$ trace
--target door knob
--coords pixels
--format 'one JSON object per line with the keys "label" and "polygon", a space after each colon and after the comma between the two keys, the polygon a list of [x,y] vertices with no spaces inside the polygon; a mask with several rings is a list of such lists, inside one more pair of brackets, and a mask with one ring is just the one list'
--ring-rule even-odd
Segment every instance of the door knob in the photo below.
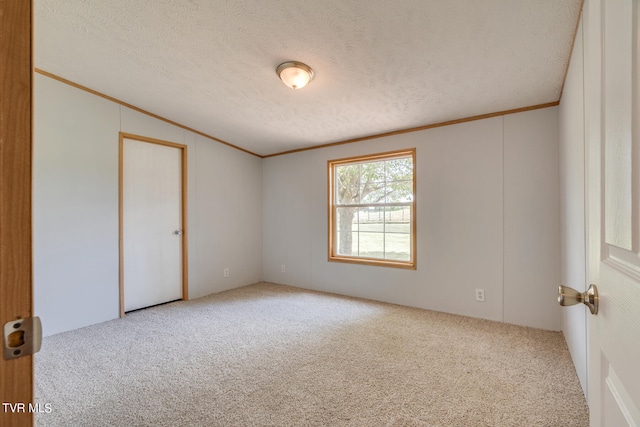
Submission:
{"label": "door knob", "polygon": [[581,292],[567,286],[560,285],[558,289],[558,301],[561,306],[569,306],[582,303],[589,307],[591,314],[596,315],[598,311],[599,299],[596,285],[591,284],[587,291],[581,293]]}
{"label": "door knob", "polygon": [[181,235],[183,234],[182,230],[175,230],[174,233],[176,235]]}

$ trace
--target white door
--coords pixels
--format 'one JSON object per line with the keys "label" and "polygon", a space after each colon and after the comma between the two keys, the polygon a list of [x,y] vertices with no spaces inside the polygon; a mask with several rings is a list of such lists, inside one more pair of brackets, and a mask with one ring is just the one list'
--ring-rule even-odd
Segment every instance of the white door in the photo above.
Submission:
{"label": "white door", "polygon": [[591,423],[594,427],[640,426],[640,161],[640,120],[639,5],[639,0],[590,0],[585,3],[584,18],[588,29],[585,40],[585,89],[588,187],[589,239],[589,281],[598,286],[600,297],[599,314],[589,317],[589,383],[588,388]]}
{"label": "white door", "polygon": [[124,311],[129,311],[183,298],[182,296],[182,150],[175,147],[132,139],[124,138],[122,148],[122,261],[124,301]]}

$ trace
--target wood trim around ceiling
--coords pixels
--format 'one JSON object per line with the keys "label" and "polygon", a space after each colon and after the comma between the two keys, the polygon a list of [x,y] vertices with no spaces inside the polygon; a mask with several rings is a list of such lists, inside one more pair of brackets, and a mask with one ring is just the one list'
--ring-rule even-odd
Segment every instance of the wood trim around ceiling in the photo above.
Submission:
{"label": "wood trim around ceiling", "polygon": [[552,102],[508,110],[468,117],[415,127],[360,137],[341,141],[285,151],[266,155],[261,155],[250,151],[215,137],[149,112],[140,108],[99,92],[40,69],[34,68],[35,72],[116,103],[170,124],[192,132],[209,139],[236,149],[260,158],[267,158],[300,152],[337,146],[408,133],[416,132],[429,129],[457,124],[489,118],[556,106],[559,105],[560,100]]}
{"label": "wood trim around ceiling", "polygon": [[132,105],[120,100],[104,94],[66,79],[38,68],[34,68],[35,72],[71,86],[116,103],[144,114],[175,126],[197,134],[204,137],[254,156],[262,158],[263,156],[232,144],[228,142],[204,133],[189,127],[165,118]]}
{"label": "wood trim around ceiling", "polygon": [[572,41],[571,46],[569,52],[569,59],[567,62],[562,82],[561,91],[560,89],[559,103],[562,98],[567,77],[571,63],[573,51],[575,46],[575,42],[577,37],[578,31],[583,13],[584,9],[584,0],[582,0],[581,3],[576,23]]}
{"label": "wood trim around ceiling", "polygon": [[508,115],[528,111],[556,106],[559,105],[559,101],[526,107],[480,115],[443,122],[416,127],[399,130],[378,134],[350,139],[342,141],[287,151],[263,156],[261,157],[266,158],[295,153],[305,151],[353,143],[397,135],[408,133],[416,132],[429,129],[457,124],[500,116]]}

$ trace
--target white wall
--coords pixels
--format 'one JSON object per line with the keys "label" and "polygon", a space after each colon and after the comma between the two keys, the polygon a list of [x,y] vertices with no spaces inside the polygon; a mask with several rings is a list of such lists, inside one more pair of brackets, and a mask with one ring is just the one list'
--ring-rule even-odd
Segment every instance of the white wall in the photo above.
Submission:
{"label": "white wall", "polygon": [[505,176],[504,205],[504,322],[559,330],[560,314],[557,301],[557,289],[560,278],[560,252],[558,138],[557,108],[506,116],[504,126],[504,172]]}
{"label": "white wall", "polygon": [[[585,211],[586,207],[585,192],[585,149],[584,126],[584,81],[583,40],[582,23],[577,32],[570,64],[559,109],[560,179],[561,203],[561,258],[562,262],[561,283],[582,291],[587,289],[586,270],[586,228]],[[563,308],[561,312],[561,325],[583,390],[587,395],[587,318],[588,312],[582,305]]]}
{"label": "white wall", "polygon": [[117,317],[119,312],[118,262],[118,135],[120,120],[120,108],[108,101],[35,74],[34,81],[33,202],[34,312],[42,318],[44,335],[67,330]]}
{"label": "white wall", "polygon": [[[188,156],[189,296],[193,298],[259,281],[261,277],[262,249],[262,212],[261,159],[239,151],[107,100],[41,75],[35,74],[33,210],[34,230],[34,298],[35,312],[43,321],[44,334],[48,335],[116,318],[119,314],[118,251],[118,136],[119,131],[185,144]],[[224,267],[230,268],[231,277],[223,278]]]}
{"label": "white wall", "polygon": [[[115,318],[119,313],[118,258],[118,131],[182,143],[188,145],[188,194],[190,298],[194,298],[262,280],[553,330],[560,330],[560,312],[554,296],[560,279],[557,108],[550,108],[265,159],[260,159],[36,73],[35,82],[34,189],[34,264],[35,312],[43,319],[45,336]],[[327,160],[412,147],[417,149],[417,271],[327,262]],[[475,288],[484,288],[487,301],[480,304],[473,299]],[[230,268],[231,278],[223,278],[222,269]]]}
{"label": "white wall", "polygon": [[[560,328],[560,317],[556,294],[559,277],[559,217],[557,127],[557,107],[549,108],[350,144],[268,158],[263,162],[263,279],[268,281],[471,316],[555,330]],[[327,233],[327,160],[412,147],[416,147],[417,203],[417,271],[328,262]],[[486,303],[475,302],[475,288],[485,288]],[[286,265],[286,273],[281,273],[280,265]]]}
{"label": "white wall", "polygon": [[[195,210],[197,231],[190,233],[196,244],[196,253],[191,256],[196,265],[191,276],[194,284],[190,286],[193,298],[254,283],[262,278],[262,159],[196,135],[197,151],[196,163],[197,187]],[[223,268],[230,268],[230,278],[223,278]]]}

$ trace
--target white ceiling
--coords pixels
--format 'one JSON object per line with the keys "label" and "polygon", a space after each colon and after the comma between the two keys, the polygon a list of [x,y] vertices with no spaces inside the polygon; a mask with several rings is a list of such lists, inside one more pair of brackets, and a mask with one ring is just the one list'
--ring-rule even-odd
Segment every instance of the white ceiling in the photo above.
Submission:
{"label": "white ceiling", "polygon": [[[263,155],[496,112],[559,101],[582,0],[159,0],[35,0],[35,67],[51,73],[245,149]],[[275,73],[276,65],[289,60],[305,62],[313,68],[317,76],[306,88],[295,91],[282,84]]]}

